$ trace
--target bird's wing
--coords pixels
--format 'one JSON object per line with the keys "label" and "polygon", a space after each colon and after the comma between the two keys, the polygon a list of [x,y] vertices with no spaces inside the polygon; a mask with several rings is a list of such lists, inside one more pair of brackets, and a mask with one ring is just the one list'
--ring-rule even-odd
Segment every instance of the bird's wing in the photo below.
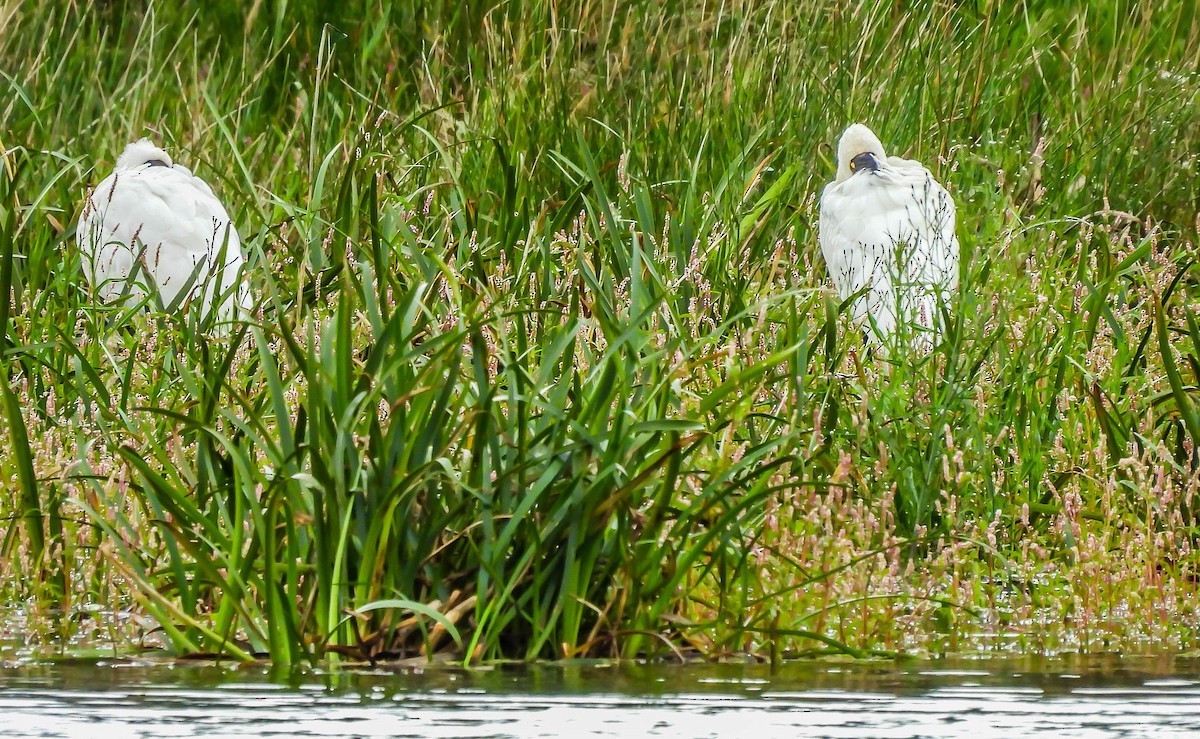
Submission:
{"label": "bird's wing", "polygon": [[940,308],[957,288],[959,265],[959,245],[955,231],[956,209],[952,198],[925,167],[910,160],[901,160],[889,167],[886,176],[881,178],[894,199],[896,211],[896,241],[902,245],[898,265],[902,281],[910,286],[905,313],[912,316],[919,325],[931,328],[935,325]]}
{"label": "bird's wing", "polygon": [[863,178],[855,177],[842,183],[828,185],[822,195],[819,232],[819,244],[840,300],[865,290],[853,305],[854,320],[871,319],[880,333],[890,333],[894,326],[896,302],[893,290],[895,241],[887,237],[894,209],[883,195],[874,188],[864,186]]}
{"label": "bird's wing", "polygon": [[[114,198],[118,192],[116,175],[110,174],[91,191],[85,201],[77,229],[76,237],[81,253],[85,275],[104,301],[113,300],[126,291],[133,297],[144,296],[145,274],[127,284],[137,256],[131,245],[135,237],[136,228],[130,219],[109,219],[108,215]],[[115,216],[122,208],[118,207]]]}
{"label": "bird's wing", "polygon": [[897,202],[904,210],[903,224],[907,224],[910,241],[920,245],[922,258],[908,264],[907,274],[923,283],[934,284],[950,290],[956,289],[958,277],[958,242],[956,234],[956,208],[952,197],[927,169],[916,161],[893,158],[899,166],[891,167],[889,186],[896,194]]}

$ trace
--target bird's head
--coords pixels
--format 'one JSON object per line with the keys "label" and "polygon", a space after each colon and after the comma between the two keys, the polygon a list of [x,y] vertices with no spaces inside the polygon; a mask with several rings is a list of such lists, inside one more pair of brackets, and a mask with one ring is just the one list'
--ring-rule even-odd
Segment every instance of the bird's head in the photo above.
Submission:
{"label": "bird's head", "polygon": [[157,146],[148,139],[144,138],[128,144],[116,161],[115,170],[138,168],[148,164],[169,167],[173,165],[171,157],[162,149]]}
{"label": "bird's head", "polygon": [[848,127],[839,140],[838,149],[838,167],[836,183],[844,182],[857,172],[865,170],[874,171],[886,162],[886,154],[883,145],[875,134],[866,125],[855,123]]}

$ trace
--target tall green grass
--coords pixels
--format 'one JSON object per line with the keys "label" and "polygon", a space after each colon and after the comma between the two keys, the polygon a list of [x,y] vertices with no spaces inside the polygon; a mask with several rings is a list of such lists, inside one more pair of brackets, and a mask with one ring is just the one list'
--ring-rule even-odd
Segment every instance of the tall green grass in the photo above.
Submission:
{"label": "tall green grass", "polygon": [[[143,3],[11,5],[0,11],[0,142],[8,153],[0,185],[0,281],[6,364],[0,512],[10,523],[1,562],[8,600],[106,614],[109,640],[131,628],[115,614],[132,607],[173,651],[299,662],[339,654],[362,660],[449,653],[459,659],[747,651],[772,657],[815,646],[850,651],[923,649],[982,620],[1028,634],[1030,619],[1104,621],[1133,607],[1132,623],[1104,628],[1136,637],[1164,613],[1162,602],[1134,602],[1112,582],[1159,587],[1182,625],[1193,580],[1200,331],[1191,301],[1197,204],[1198,29],[1191,4],[832,4],[804,2],[644,3],[607,0],[587,3],[258,4],[215,3],[192,14]],[[835,137],[854,119],[871,124],[893,151],[926,161],[958,200],[963,289],[946,340],[931,353],[870,356],[828,292],[816,242],[817,194],[832,174]],[[126,141],[148,133],[215,186],[244,235],[256,312],[229,331],[212,331],[189,315],[163,315],[94,304],[83,282],[72,228],[87,185],[101,179]],[[1163,627],[1151,643],[1178,645],[1181,631]],[[56,587],[35,587],[40,573],[61,573]]]}

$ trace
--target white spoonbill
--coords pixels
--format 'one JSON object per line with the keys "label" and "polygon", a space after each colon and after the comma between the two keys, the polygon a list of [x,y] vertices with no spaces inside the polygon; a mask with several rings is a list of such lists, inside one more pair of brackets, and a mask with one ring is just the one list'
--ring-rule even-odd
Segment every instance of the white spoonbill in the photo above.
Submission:
{"label": "white spoonbill", "polygon": [[117,160],[114,170],[87,195],[76,232],[86,277],[98,295],[107,302],[123,297],[134,302],[145,297],[149,286],[157,295],[156,303],[165,310],[179,310],[198,299],[202,316],[207,316],[215,305],[217,321],[231,321],[237,307],[247,310],[251,307],[249,292],[240,280],[243,257],[239,235],[227,212],[206,183],[146,138],[129,144]]}
{"label": "white spoonbill", "polygon": [[839,140],[836,178],[824,188],[820,206],[819,243],[840,301],[862,291],[851,308],[854,320],[867,324],[874,343],[885,342],[897,329],[898,322],[904,322],[914,346],[929,349],[940,335],[942,306],[948,306],[958,285],[959,245],[955,232],[956,207],[950,195],[919,162],[887,155],[878,137],[867,126],[857,123],[848,127]]}

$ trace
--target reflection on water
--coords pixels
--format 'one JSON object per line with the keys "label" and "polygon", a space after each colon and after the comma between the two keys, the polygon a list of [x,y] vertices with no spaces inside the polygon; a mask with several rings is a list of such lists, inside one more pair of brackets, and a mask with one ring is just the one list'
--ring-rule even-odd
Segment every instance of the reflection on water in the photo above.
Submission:
{"label": "reflection on water", "polygon": [[272,675],[261,668],[229,669],[188,664],[148,665],[102,663],[10,666],[0,670],[0,731],[4,737],[241,737],[284,736],[359,737],[546,737],[558,736],[771,737],[1124,737],[1200,736],[1200,659],[1078,659],[859,663],[829,662],[790,664],[774,673],[758,665],[623,666],[579,665],[478,670],[374,671]]}

